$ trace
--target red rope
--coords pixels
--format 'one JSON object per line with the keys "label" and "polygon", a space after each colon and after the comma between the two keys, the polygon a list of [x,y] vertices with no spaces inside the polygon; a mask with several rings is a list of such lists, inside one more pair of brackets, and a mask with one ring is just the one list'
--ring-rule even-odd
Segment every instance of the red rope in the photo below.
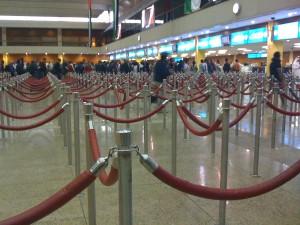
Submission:
{"label": "red rope", "polygon": [[245,199],[258,196],[266,193],[275,189],[289,181],[295,177],[300,173],[300,159],[295,164],[280,174],[269,180],[259,184],[244,188],[232,189],[224,189],[208,187],[203,186],[194,184],[180,178],[174,176],[159,166],[153,173],[153,175],[166,184],[182,192],[196,196],[209,199],[220,200],[238,200]]}
{"label": "red rope", "polygon": [[94,99],[99,97],[107,93],[110,89],[111,88],[108,88],[98,94],[94,96],[87,96],[86,94],[80,95],[85,97],[83,98],[85,99]]}
{"label": "red rope", "polygon": [[194,135],[199,136],[206,136],[214,132],[219,127],[222,122],[222,120],[218,119],[206,130],[204,131],[199,131],[197,130],[190,124],[185,116],[184,112],[179,105],[178,107],[177,105],[177,110],[183,122],[189,131],[191,131]]}
{"label": "red rope", "polygon": [[285,94],[287,93],[282,93],[283,96],[290,101],[297,103],[300,103],[300,100],[298,100],[294,99],[287,95]]}
{"label": "red rope", "polygon": [[[95,107],[106,108],[110,108],[123,107],[123,109],[125,105],[133,101],[138,97],[136,96],[133,97],[125,101],[118,104],[109,105],[96,103],[93,103]],[[85,101],[90,102],[85,98],[81,98]]]}
{"label": "red rope", "polygon": [[[96,132],[94,129],[90,129],[89,131],[88,129],[89,140],[92,152],[93,160],[96,162],[101,156],[100,148],[99,147]],[[113,167],[112,166],[109,175],[108,176],[105,170],[99,175],[99,179],[103,185],[108,186],[110,186],[116,183],[118,179],[118,169],[117,169]]]}
{"label": "red rope", "polygon": [[43,110],[34,114],[30,115],[17,115],[6,112],[1,109],[0,108],[0,113],[11,118],[20,119],[31,119],[41,115],[49,111],[53,108],[60,103],[61,100],[57,100],[49,106]]}
{"label": "red rope", "polygon": [[20,225],[31,224],[41,219],[50,214],[64,205],[76,196],[86,188],[94,181],[96,177],[88,170],[86,170],[79,176],[59,191],[54,194],[47,199],[36,206],[26,211],[15,216],[2,221],[0,221],[0,225]]}
{"label": "red rope", "polygon": [[20,131],[32,129],[40,126],[45,124],[49,122],[58,116],[65,111],[63,110],[65,109],[61,108],[57,111],[51,116],[43,120],[38,122],[31,125],[23,126],[8,126],[0,124],[0,129],[14,131]]}
{"label": "red rope", "polygon": [[105,114],[102,113],[94,109],[93,112],[99,117],[103,118],[103,119],[118,123],[133,123],[141,121],[151,117],[152,116],[162,109],[162,108],[166,106],[162,104],[157,107],[157,108],[150,112],[140,117],[139,117],[132,119],[123,119],[110,117]]}
{"label": "red rope", "polygon": [[292,112],[283,110],[274,105],[270,102],[269,101],[265,103],[267,104],[267,105],[274,110],[282,114],[290,116],[299,116],[300,114],[300,112]]}
{"label": "red rope", "polygon": [[53,88],[51,91],[46,94],[46,95],[41,97],[34,100],[28,100],[20,98],[19,97],[15,95],[11,92],[7,91],[9,92],[6,92],[14,98],[18,100],[23,102],[32,103],[37,102],[43,100],[49,96],[54,92]]}

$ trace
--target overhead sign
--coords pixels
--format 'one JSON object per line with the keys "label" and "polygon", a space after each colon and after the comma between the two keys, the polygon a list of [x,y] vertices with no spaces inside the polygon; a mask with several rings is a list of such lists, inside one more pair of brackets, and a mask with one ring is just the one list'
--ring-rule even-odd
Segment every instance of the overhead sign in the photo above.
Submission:
{"label": "overhead sign", "polygon": [[262,58],[267,58],[267,53],[249,53],[248,56],[249,59]]}
{"label": "overhead sign", "polygon": [[277,25],[274,26],[274,40],[281,40],[294,39],[300,37],[299,34],[300,34],[299,27],[299,22],[291,22],[293,23],[289,23]]}
{"label": "overhead sign", "polygon": [[159,47],[159,51],[160,53],[164,52],[171,53],[173,52],[172,44],[167,44],[169,45],[163,45]]}
{"label": "overhead sign", "polygon": [[135,58],[136,56],[135,51],[129,51],[128,54],[128,58]]}
{"label": "overhead sign", "polygon": [[110,55],[110,60],[114,60],[115,59],[115,55]]}
{"label": "overhead sign", "polygon": [[213,36],[199,39],[198,42],[198,48],[199,50],[203,49],[207,49],[212,48],[222,47],[222,35],[216,35],[218,36]]}
{"label": "overhead sign", "polygon": [[267,28],[265,27],[261,27],[263,28],[252,29],[248,31],[248,44],[264,42],[267,42]]}
{"label": "overhead sign", "polygon": [[136,56],[139,57],[144,57],[145,56],[145,52],[144,49],[140,49],[136,51]]}
{"label": "overhead sign", "polygon": [[195,40],[193,39],[194,40],[184,41],[186,42],[181,42],[177,43],[177,52],[182,52],[195,51],[196,46],[195,45]]}
{"label": "overhead sign", "polygon": [[231,44],[232,46],[239,45],[248,44],[248,31],[242,31],[238,32],[235,32],[231,34]]}

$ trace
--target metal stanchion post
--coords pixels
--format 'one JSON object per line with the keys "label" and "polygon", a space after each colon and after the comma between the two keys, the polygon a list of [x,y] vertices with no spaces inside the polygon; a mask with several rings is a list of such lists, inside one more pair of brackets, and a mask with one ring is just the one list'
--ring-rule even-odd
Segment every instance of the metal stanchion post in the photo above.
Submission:
{"label": "metal stanchion post", "polygon": [[[293,90],[296,90],[294,89],[295,87],[295,79],[293,78],[291,82],[290,88]],[[294,102],[291,101],[289,102],[290,106],[290,111],[293,111],[293,108]],[[291,125],[292,121],[293,116],[289,116],[289,122]]]}
{"label": "metal stanchion post", "polygon": [[[86,166],[88,170],[93,164],[93,161],[91,153],[91,148],[89,140],[88,133],[89,128],[93,127],[93,107],[92,103],[84,103],[85,124],[85,132],[86,152]],[[95,186],[95,182],[92,182],[87,189],[88,207],[88,224],[91,225],[96,225],[96,205]]]}
{"label": "metal stanchion post", "polygon": [[[125,84],[126,92],[126,100],[130,99],[129,98],[129,82],[128,80]],[[129,102],[126,106],[126,119],[129,119],[130,106]],[[126,128],[129,129],[130,125],[130,123],[126,123]]]}
{"label": "metal stanchion post", "polygon": [[116,132],[116,142],[118,150],[118,163],[119,167],[118,171],[119,183],[119,225],[132,225],[132,169],[131,154],[132,150],[130,148],[131,145],[132,131],[127,129],[123,129]]}
{"label": "metal stanchion post", "polygon": [[[0,93],[1,91],[0,98],[0,107],[3,111],[4,109],[4,88],[1,84],[0,89]],[[5,139],[5,131],[3,128],[1,131],[2,137],[1,135],[2,139]],[[1,114],[1,124],[4,125],[4,116],[5,115]]]}
{"label": "metal stanchion post", "polygon": [[[145,119],[144,122],[144,153],[147,154],[148,154],[149,148],[149,134],[148,119]],[[144,111],[144,115],[147,114],[148,110],[148,94],[149,94],[148,90],[148,86],[146,85],[144,85],[143,88],[143,93],[144,99],[143,103]]]}
{"label": "metal stanchion post", "polygon": [[[104,103],[106,106],[108,102],[106,101],[108,101],[109,93],[108,91],[107,94],[106,92],[104,96],[105,100],[104,98]],[[107,88],[105,89],[109,88],[109,84],[107,80],[105,88]],[[105,108],[105,113],[107,116],[107,108]],[[107,122],[109,121],[105,120],[105,124],[109,123]]]}
{"label": "metal stanchion post", "polygon": [[72,95],[73,99],[73,115],[74,133],[74,140],[75,158],[75,177],[77,177],[79,176],[81,172],[80,159],[80,124],[79,111],[79,107],[80,97],[78,92],[74,92]]}
{"label": "metal stanchion post", "polygon": [[[9,111],[9,97],[5,89],[4,91],[3,94],[4,92],[5,104],[5,109],[8,113]],[[7,125],[10,126],[10,119],[11,118],[7,117]]]}
{"label": "metal stanchion post", "polygon": [[[222,137],[221,164],[221,173],[220,184],[220,188],[225,189],[227,188],[227,182],[228,162],[228,156],[229,136],[229,128],[230,108],[230,99],[224,99],[222,105],[223,110],[222,127]],[[220,200],[219,205],[219,225],[225,225],[226,217],[226,200]]]}
{"label": "metal stanchion post", "polygon": [[[65,131],[64,133],[65,125],[65,119],[64,117],[65,113],[63,113],[63,115],[62,113],[60,117],[59,115],[59,119],[60,129],[61,135],[64,135]],[[63,94],[63,99],[62,104],[65,104],[66,100],[65,102],[65,88],[66,88],[64,83],[62,83],[60,87],[60,91],[62,96]],[[65,145],[64,146],[65,148]]]}
{"label": "metal stanchion post", "polygon": [[[117,85],[118,84],[114,83],[115,94],[114,99],[114,104],[117,104],[116,93],[117,89]],[[117,118],[117,107],[114,107],[114,118]],[[118,123],[114,122],[114,131],[117,131],[117,124]]]}
{"label": "metal stanchion post", "polygon": [[[282,121],[282,134],[286,133],[285,132],[286,124],[286,116],[287,115],[283,114]],[[285,87],[284,91],[286,95],[288,95],[289,87],[289,83],[287,79],[285,81]],[[286,98],[284,102],[281,102],[283,109],[285,112],[287,109],[287,100]],[[284,96],[283,98],[285,98]]]}
{"label": "metal stanchion post", "polygon": [[259,155],[260,139],[260,133],[261,127],[260,129],[261,123],[261,118],[262,100],[262,89],[260,88],[258,89],[257,90],[257,105],[256,110],[257,108],[256,115],[255,134],[255,142],[254,151],[253,170],[253,176],[258,176]]}
{"label": "metal stanchion post", "polygon": [[[185,98],[183,99],[187,100],[188,99],[188,95],[189,81],[186,81],[184,82],[185,86]],[[184,126],[184,140],[187,140],[187,128],[188,127]],[[184,106],[187,107],[187,103],[184,103]],[[186,114],[185,117],[187,117]]]}
{"label": "metal stanchion post", "polygon": [[[139,96],[136,101],[136,115],[139,116],[140,114],[140,101]],[[139,89],[139,85],[140,79],[137,78],[136,89],[137,91]]]}
{"label": "metal stanchion post", "polygon": [[[216,105],[215,101],[216,91],[216,85],[214,83],[211,85],[211,89],[210,104],[210,108],[209,119],[210,125],[214,123],[215,121],[215,115]],[[215,133],[214,131],[211,135],[211,153],[214,154],[215,154]]]}
{"label": "metal stanchion post", "polygon": [[173,175],[176,176],[177,160],[177,101],[176,103],[177,97],[177,90],[173,90],[172,93],[172,148],[171,146],[172,152],[172,168],[171,170]]}
{"label": "metal stanchion post", "polygon": [[[66,121],[67,125],[66,130],[67,141],[68,155],[68,166],[71,166],[73,163],[72,143],[72,134],[71,113],[71,106],[68,106],[66,112]],[[71,104],[71,100],[72,92],[70,92],[70,87],[68,87],[68,92],[66,94],[66,98],[68,103]]]}
{"label": "metal stanchion post", "polygon": [[[265,88],[266,90],[266,77],[264,76],[262,76],[262,86],[263,90],[262,90],[263,92]],[[265,108],[263,104],[262,110],[262,114],[264,117]]]}
{"label": "metal stanchion post", "polygon": [[[271,142],[271,149],[276,150],[275,146],[276,130],[276,112],[277,111],[273,110],[272,121],[272,125]],[[273,88],[274,96],[274,105],[277,106],[278,104],[278,89],[279,91],[278,83],[275,83]]]}
{"label": "metal stanchion post", "polygon": [[[67,116],[68,118],[67,111],[68,113],[67,109],[63,114],[63,130],[64,146],[66,148],[68,148],[68,132],[67,128],[68,124],[68,120]],[[67,103],[68,102],[68,98],[67,94],[70,90],[70,87],[66,86],[64,90],[65,90],[64,95],[64,103]]]}
{"label": "metal stanchion post", "polygon": [[[255,79],[254,77],[251,77],[250,92],[251,93],[250,96],[250,100],[254,97],[254,93]],[[252,107],[250,111],[250,115],[251,131],[252,131],[254,119],[254,110]]]}
{"label": "metal stanchion post", "polygon": [[[237,87],[236,92],[237,90],[236,99],[237,104],[240,104],[240,98],[241,92],[240,94],[241,88],[241,82],[239,79],[237,82]],[[235,135],[238,136],[239,134],[239,123],[237,123],[235,127]],[[234,110],[236,110],[236,117],[238,117],[239,113],[239,109],[238,107]]]}
{"label": "metal stanchion post", "polygon": [[[163,110],[163,129],[166,130],[167,130],[166,123],[166,111],[167,113],[166,108],[165,106],[162,110]],[[163,97],[166,97],[167,93],[167,80],[165,79],[163,79]]]}

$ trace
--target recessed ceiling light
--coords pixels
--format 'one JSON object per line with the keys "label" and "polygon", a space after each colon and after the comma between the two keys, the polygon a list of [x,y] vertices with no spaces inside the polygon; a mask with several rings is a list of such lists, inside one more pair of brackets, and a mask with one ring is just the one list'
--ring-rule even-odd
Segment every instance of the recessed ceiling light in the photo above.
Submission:
{"label": "recessed ceiling light", "polygon": [[229,26],[225,26],[225,29],[229,29]]}
{"label": "recessed ceiling light", "polygon": [[255,24],[255,21],[253,20],[252,19],[251,24]]}

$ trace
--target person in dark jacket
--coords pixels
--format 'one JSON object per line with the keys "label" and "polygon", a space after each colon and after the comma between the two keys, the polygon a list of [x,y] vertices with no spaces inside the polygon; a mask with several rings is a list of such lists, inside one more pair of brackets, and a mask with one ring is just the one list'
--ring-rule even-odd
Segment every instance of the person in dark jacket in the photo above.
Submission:
{"label": "person in dark jacket", "polygon": [[24,66],[21,59],[19,59],[18,58],[17,63],[16,69],[17,75],[21,75],[27,72],[24,70]]}
{"label": "person in dark jacket", "polygon": [[[170,72],[167,64],[167,60],[166,60],[168,55],[166,52],[162,52],[160,56],[161,56],[160,60],[157,61],[155,65],[153,73],[154,73],[154,80],[157,87],[158,87],[162,84],[163,80],[167,78],[170,74]],[[152,97],[151,102],[157,102],[157,99]],[[159,98],[158,104],[161,104],[161,100]]]}
{"label": "person in dark jacket", "polygon": [[131,69],[129,64],[127,60],[123,60],[125,61],[121,64],[120,69],[120,73],[124,73],[127,74],[131,72]]}
{"label": "person in dark jacket", "polygon": [[[280,56],[280,51],[279,53],[278,51],[274,53],[271,64],[270,65],[270,73],[271,77],[273,75],[275,79],[275,81],[279,82],[280,87],[282,85],[284,81],[284,77],[282,73],[281,61]],[[286,102],[285,103],[284,95],[283,97],[281,93],[280,96],[282,106],[284,106]]]}
{"label": "person in dark jacket", "polygon": [[229,73],[231,69],[230,63],[228,63],[228,57],[227,59],[226,57],[225,62],[223,66],[223,69],[224,73]]}

